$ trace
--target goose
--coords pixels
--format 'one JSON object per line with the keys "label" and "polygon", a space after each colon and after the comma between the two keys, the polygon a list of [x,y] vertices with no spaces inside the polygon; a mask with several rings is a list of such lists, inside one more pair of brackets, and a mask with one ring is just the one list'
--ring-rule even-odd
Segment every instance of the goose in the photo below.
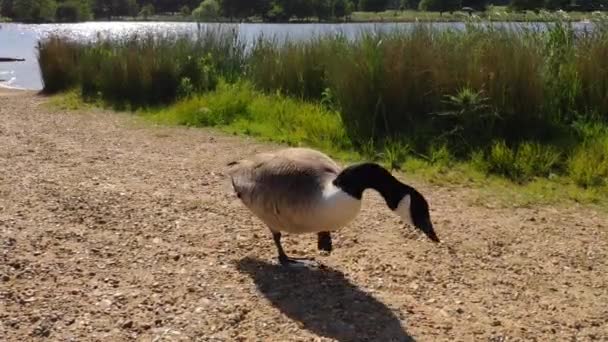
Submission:
{"label": "goose", "polygon": [[283,266],[310,266],[312,262],[299,258],[291,258],[285,252],[281,243],[282,233],[298,234],[317,233],[317,249],[323,253],[332,253],[332,233],[350,223],[360,211],[363,193],[368,189],[376,190],[383,198],[390,209],[405,222],[419,229],[433,242],[440,242],[435,232],[430,216],[428,203],[420,192],[395,178],[389,171],[377,163],[363,162],[351,165],[343,169],[333,160],[322,152],[307,147],[288,147],[276,151],[258,153],[250,158],[229,162],[227,173],[231,180],[234,193],[247,208],[268,227],[272,234],[278,255],[278,261]]}

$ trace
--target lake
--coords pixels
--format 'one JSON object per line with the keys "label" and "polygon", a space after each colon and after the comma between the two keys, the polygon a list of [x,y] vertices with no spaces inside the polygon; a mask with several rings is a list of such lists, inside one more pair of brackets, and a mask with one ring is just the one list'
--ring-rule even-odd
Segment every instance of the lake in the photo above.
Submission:
{"label": "lake", "polygon": [[[171,22],[87,22],[72,24],[28,24],[6,23],[0,24],[0,57],[25,58],[25,62],[0,63],[0,85],[4,86],[36,90],[40,90],[43,86],[37,61],[36,46],[39,40],[53,33],[66,35],[78,40],[88,40],[95,39],[98,33],[118,37],[134,33],[141,33],[146,31],[184,33],[195,32],[199,29],[197,23]],[[200,24],[204,28],[218,25],[233,26],[238,29],[239,37],[247,42],[252,42],[258,36],[297,39],[304,39],[315,35],[336,32],[342,32],[348,37],[353,37],[364,30],[378,30],[382,31],[394,29],[411,27],[413,23],[355,23],[333,24],[263,24],[244,23],[231,25],[223,24]],[[493,25],[507,25],[517,27],[543,27],[542,23],[493,23]],[[433,23],[432,25],[441,28],[464,28],[464,23]],[[574,23],[576,30],[591,28],[592,23]]]}

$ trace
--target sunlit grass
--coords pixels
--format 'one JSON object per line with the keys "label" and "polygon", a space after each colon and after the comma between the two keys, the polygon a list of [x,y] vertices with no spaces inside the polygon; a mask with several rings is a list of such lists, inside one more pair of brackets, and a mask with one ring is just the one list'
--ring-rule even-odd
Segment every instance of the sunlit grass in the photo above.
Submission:
{"label": "sunlit grass", "polygon": [[350,146],[345,130],[338,113],[327,109],[318,104],[295,100],[285,96],[263,94],[255,90],[249,82],[240,82],[233,84],[222,82],[216,90],[184,100],[167,109],[154,110],[143,112],[146,117],[158,123],[197,126],[217,127],[225,131],[249,135],[282,143],[293,146],[304,145],[315,146],[326,150],[339,151],[347,150]]}

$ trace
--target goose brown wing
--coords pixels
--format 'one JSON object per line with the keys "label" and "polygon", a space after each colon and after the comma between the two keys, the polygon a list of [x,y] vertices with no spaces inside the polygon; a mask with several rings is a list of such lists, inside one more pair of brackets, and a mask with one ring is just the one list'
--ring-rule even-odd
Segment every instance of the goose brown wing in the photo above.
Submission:
{"label": "goose brown wing", "polygon": [[282,224],[275,221],[283,221],[284,216],[289,216],[292,210],[308,208],[321,195],[324,184],[335,177],[339,173],[340,169],[336,163],[328,157],[317,151],[301,148],[290,148],[271,153],[260,153],[249,159],[243,160],[232,164],[230,173],[234,189],[244,203],[267,223]]}

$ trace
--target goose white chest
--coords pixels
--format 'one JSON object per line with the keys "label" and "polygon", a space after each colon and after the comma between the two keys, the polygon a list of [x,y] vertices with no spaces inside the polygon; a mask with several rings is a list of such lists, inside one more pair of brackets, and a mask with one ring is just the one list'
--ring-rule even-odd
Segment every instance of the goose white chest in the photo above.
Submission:
{"label": "goose white chest", "polygon": [[309,233],[323,231],[331,231],[339,229],[351,222],[357,215],[361,208],[361,200],[353,197],[334,185],[329,181],[323,189],[321,193],[305,205],[299,208],[291,208],[279,215],[282,222],[280,230],[292,233]]}

